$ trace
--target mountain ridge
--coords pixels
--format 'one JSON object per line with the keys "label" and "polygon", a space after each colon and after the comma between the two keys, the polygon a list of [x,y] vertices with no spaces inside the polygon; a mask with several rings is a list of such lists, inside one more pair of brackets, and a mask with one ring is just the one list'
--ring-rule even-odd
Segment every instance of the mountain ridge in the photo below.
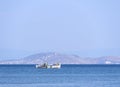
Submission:
{"label": "mountain ridge", "polygon": [[50,64],[56,63],[67,64],[120,64],[120,56],[106,56],[95,58],[85,57],[81,57],[77,55],[70,55],[62,54],[54,52],[50,52],[48,53],[39,53],[31,55],[28,56],[20,59],[8,60],[0,61],[0,64],[42,64],[46,62]]}

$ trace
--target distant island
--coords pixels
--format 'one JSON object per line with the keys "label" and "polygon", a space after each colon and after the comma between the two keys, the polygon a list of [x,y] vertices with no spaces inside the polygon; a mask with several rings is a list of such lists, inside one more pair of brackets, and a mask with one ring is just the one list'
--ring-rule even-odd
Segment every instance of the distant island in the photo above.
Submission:
{"label": "distant island", "polygon": [[42,64],[46,62],[50,64],[58,63],[65,64],[120,64],[120,57],[118,56],[105,56],[96,58],[92,58],[88,57],[84,58],[77,55],[69,55],[63,54],[52,52],[50,53],[40,53],[28,56],[24,58],[19,59],[9,60],[0,61],[0,64]]}

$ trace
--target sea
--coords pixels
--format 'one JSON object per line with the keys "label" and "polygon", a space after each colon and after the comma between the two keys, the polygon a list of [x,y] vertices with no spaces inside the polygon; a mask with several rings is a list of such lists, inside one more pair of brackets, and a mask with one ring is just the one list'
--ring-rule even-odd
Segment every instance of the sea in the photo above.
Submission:
{"label": "sea", "polygon": [[0,87],[120,87],[120,65],[92,65],[88,64],[90,65],[62,65],[60,69],[36,69],[35,65],[0,65]]}

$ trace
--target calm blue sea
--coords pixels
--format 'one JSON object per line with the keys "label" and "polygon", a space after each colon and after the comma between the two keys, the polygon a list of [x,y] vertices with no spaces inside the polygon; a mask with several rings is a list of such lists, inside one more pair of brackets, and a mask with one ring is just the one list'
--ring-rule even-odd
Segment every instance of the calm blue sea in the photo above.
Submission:
{"label": "calm blue sea", "polygon": [[0,65],[0,87],[120,87],[120,65],[62,65],[61,69],[37,69],[36,70],[35,65]]}

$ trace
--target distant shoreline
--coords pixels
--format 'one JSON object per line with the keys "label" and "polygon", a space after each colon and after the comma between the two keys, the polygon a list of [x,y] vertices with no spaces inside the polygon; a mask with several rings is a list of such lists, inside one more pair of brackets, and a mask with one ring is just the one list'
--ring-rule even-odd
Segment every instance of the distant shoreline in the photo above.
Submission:
{"label": "distant shoreline", "polygon": [[[87,66],[88,65],[92,66],[93,65],[99,66],[104,65],[109,65],[107,66],[112,65],[120,65],[120,64],[60,64],[63,65],[70,66],[68,65],[72,66],[70,65],[76,65],[80,66],[85,65]],[[19,65],[17,66],[22,65],[24,66],[25,65],[37,65],[35,64],[0,64],[1,65]]]}

